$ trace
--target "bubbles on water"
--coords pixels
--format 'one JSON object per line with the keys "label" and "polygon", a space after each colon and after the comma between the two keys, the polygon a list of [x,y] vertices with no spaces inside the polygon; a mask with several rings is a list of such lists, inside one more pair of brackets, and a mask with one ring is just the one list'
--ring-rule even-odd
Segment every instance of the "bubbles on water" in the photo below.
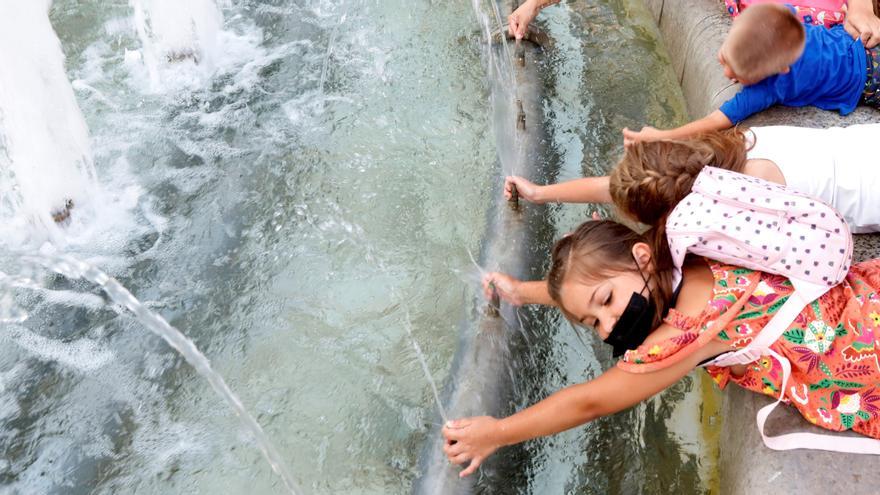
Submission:
{"label": "bubbles on water", "polygon": [[5,325],[2,337],[10,340],[37,358],[48,361],[54,361],[82,373],[91,372],[102,367],[113,360],[115,356],[111,350],[91,339],[83,338],[67,342],[63,342],[41,336],[23,327],[16,325]]}
{"label": "bubbles on water", "polygon": [[0,293],[0,323],[7,324],[21,323],[28,319],[28,313],[14,302],[11,293]]}

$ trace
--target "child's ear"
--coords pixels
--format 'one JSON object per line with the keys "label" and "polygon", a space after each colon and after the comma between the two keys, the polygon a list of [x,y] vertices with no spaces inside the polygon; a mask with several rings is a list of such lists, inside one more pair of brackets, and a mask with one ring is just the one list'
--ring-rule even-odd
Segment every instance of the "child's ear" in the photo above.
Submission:
{"label": "child's ear", "polygon": [[646,270],[649,266],[652,259],[652,252],[651,248],[647,243],[639,242],[633,245],[632,251],[633,257],[636,261],[640,270]]}

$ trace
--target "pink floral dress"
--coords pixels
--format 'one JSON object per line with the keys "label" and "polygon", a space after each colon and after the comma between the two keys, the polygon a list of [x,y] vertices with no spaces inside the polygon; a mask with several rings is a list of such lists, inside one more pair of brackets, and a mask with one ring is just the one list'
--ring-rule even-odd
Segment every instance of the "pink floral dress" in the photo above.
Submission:
{"label": "pink floral dress", "polygon": [[835,25],[844,23],[846,15],[846,1],[840,0],[824,0],[820,1],[812,0],[785,1],[777,0],[743,0],[724,0],[725,7],[728,13],[733,17],[737,16],[750,5],[760,3],[778,3],[788,5],[802,22],[806,24],[820,25],[829,28]]}
{"label": "pink floral dress", "polygon": [[[852,430],[871,437],[880,438],[880,327],[880,259],[853,266],[845,281],[805,308],[771,349],[790,360],[792,371],[785,392],[785,400],[796,408],[811,423],[832,430]],[[727,343],[737,349],[745,347],[760,331],[794,290],[786,278],[707,260],[715,278],[712,298],[699,316],[689,317],[672,309],[664,321],[681,330],[681,334],[661,342],[628,351],[617,366],[629,372],[642,373],[660,369],[680,360],[713,339]],[[745,388],[778,398],[782,375],[781,365],[768,356],[746,366],[746,372],[741,376],[732,375],[730,368],[710,367],[706,369],[721,389],[731,381]]]}

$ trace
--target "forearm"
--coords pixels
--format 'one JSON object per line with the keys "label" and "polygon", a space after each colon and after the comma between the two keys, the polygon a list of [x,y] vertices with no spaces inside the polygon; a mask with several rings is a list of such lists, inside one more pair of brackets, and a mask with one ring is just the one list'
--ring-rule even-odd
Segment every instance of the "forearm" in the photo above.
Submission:
{"label": "forearm", "polygon": [[535,438],[555,434],[586,423],[598,417],[590,399],[589,382],[568,387],[553,394],[540,402],[498,422],[498,437],[500,445],[511,445]]}
{"label": "forearm", "polygon": [[848,15],[852,15],[854,12],[863,13],[869,13],[874,15],[873,0],[848,0],[847,7]]}
{"label": "forearm", "polygon": [[699,134],[712,131],[727,129],[733,126],[732,123],[722,111],[716,110],[705,117],[674,129],[659,131],[659,139],[683,139],[693,137]]}
{"label": "forearm", "polygon": [[609,203],[612,201],[609,193],[609,180],[607,176],[602,177],[589,177],[539,187],[538,196],[540,202],[583,203]]}
{"label": "forearm", "polygon": [[629,373],[616,367],[610,369],[592,381],[568,387],[550,396],[546,399],[509,417],[499,420],[497,424],[497,437],[501,445],[509,445],[541,436],[551,435],[626,409],[656,394],[682,378],[702,360],[715,354],[710,353],[710,345],[677,363],[658,371],[642,374]]}
{"label": "forearm", "polygon": [[538,9],[542,9],[560,2],[560,0],[527,0],[533,3]]}
{"label": "forearm", "polygon": [[525,281],[520,283],[517,289],[517,293],[522,304],[537,304],[549,306],[557,306],[550,296],[546,280],[540,280],[538,281]]}

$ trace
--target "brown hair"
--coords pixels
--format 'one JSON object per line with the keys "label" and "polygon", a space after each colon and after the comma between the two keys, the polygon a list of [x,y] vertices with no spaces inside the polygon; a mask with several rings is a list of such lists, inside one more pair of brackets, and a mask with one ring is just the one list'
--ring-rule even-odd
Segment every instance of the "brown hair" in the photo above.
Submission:
{"label": "brown hair", "polygon": [[656,236],[642,235],[619,223],[608,220],[584,222],[572,233],[557,241],[553,249],[551,266],[548,276],[548,290],[551,297],[570,319],[570,315],[561,305],[561,288],[567,277],[574,276],[581,280],[598,280],[621,273],[640,271],[632,255],[633,246],[640,242],[647,243],[652,249],[653,276],[657,283],[651,291],[651,296],[658,310],[655,314],[654,326],[658,325],[671,304],[672,294],[672,264],[665,236],[660,239],[659,249],[655,247]]}
{"label": "brown hair", "polygon": [[745,137],[745,129],[734,128],[729,130],[708,132],[687,140],[670,140],[635,143],[626,149],[623,157],[611,172],[609,180],[609,191],[615,205],[627,215],[647,225],[654,227],[662,226],[666,217],[680,200],[689,194],[694,181],[701,170],[708,165],[742,173],[746,163],[747,144]]}
{"label": "brown hair", "polygon": [[723,57],[737,76],[754,83],[778,73],[795,62],[802,54],[805,44],[805,29],[799,20],[787,7],[777,4],[758,4],[751,6],[735,19],[730,31],[721,48]]}

